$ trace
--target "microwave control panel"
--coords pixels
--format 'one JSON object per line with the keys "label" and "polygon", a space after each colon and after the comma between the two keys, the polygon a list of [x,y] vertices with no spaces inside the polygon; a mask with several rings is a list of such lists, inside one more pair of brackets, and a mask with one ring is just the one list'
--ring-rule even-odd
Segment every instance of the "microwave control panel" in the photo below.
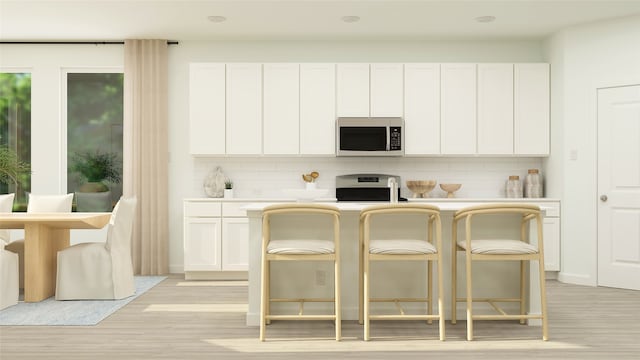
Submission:
{"label": "microwave control panel", "polygon": [[390,149],[388,149],[392,151],[395,150],[402,150],[401,127],[390,127]]}

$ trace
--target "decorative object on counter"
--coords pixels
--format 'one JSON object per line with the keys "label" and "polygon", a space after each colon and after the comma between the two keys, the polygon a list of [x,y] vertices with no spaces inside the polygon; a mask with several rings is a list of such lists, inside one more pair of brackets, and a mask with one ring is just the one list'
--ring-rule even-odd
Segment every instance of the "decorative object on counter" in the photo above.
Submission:
{"label": "decorative object on counter", "polygon": [[513,176],[509,176],[509,180],[507,181],[506,188],[506,197],[509,198],[522,198],[523,196],[523,189],[518,175],[511,175]]}
{"label": "decorative object on counter", "polygon": [[210,172],[205,178],[203,184],[204,190],[207,196],[215,198],[219,198],[223,197],[225,188],[225,182],[228,180],[222,171],[221,167],[218,166]]}
{"label": "decorative object on counter", "polygon": [[538,169],[529,169],[526,178],[525,176],[524,197],[527,198],[539,198],[543,197],[543,186],[542,177]]}
{"label": "decorative object on counter", "polygon": [[451,198],[455,197],[454,193],[461,188],[461,184],[457,183],[442,183],[441,182],[440,187],[443,191],[447,192],[447,198]]}
{"label": "decorative object on counter", "polygon": [[428,198],[430,192],[434,189],[436,184],[436,180],[407,180],[406,183],[408,189],[414,193],[414,198]]}
{"label": "decorative object on counter", "polygon": [[284,189],[283,192],[286,197],[290,197],[296,199],[296,201],[302,203],[307,202],[311,202],[315,201],[320,198],[327,196],[329,192],[328,189]]}
{"label": "decorative object on counter", "polygon": [[224,197],[225,198],[233,198],[233,182],[227,179],[225,182]]}
{"label": "decorative object on counter", "polygon": [[312,172],[308,174],[303,174],[302,177],[306,184],[306,189],[309,190],[314,190],[316,189],[316,185],[315,180],[319,177],[319,173],[315,171]]}

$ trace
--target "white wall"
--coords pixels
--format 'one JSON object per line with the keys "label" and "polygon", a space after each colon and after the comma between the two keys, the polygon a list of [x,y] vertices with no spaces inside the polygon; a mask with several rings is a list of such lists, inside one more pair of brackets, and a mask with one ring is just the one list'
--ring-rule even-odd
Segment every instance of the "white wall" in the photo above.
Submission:
{"label": "white wall", "polygon": [[[562,195],[562,269],[558,279],[569,282],[591,285],[597,285],[597,107],[596,88],[640,83],[640,17],[636,16],[623,19],[567,29],[551,37],[546,45],[548,59],[552,64],[552,130],[561,133],[552,135],[552,155],[546,164],[548,171],[554,174],[548,187],[554,195]],[[572,151],[578,156],[574,161],[569,158]]]}
{"label": "white wall", "polygon": [[[361,172],[398,174],[404,179],[435,179],[441,182],[462,182],[461,196],[486,197],[501,197],[507,175],[516,174],[525,175],[528,168],[541,168],[543,162],[537,158],[415,158],[391,159],[350,159],[329,157],[301,158],[269,158],[261,157],[239,158],[195,158],[188,154],[188,63],[193,62],[539,62],[544,61],[541,41],[528,40],[524,41],[427,41],[333,42],[327,41],[215,42],[181,41],[180,45],[170,48],[170,93],[170,198],[170,268],[172,272],[182,272],[183,257],[182,232],[182,198],[205,197],[201,184],[208,171],[219,165],[234,182],[235,196],[282,197],[281,188],[302,188],[301,175],[315,169],[320,172],[318,187],[330,189],[333,196],[336,175]],[[435,194],[442,196],[440,191],[436,189]],[[407,189],[403,189],[403,194],[408,194]]]}

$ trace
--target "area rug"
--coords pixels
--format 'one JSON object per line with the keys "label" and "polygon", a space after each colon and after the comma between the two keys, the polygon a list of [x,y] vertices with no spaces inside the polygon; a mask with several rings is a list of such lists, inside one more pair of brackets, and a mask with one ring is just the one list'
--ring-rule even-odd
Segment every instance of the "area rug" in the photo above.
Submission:
{"label": "area rug", "polygon": [[139,296],[161,282],[167,276],[135,276],[136,293],[130,297],[118,300],[87,300],[57,301],[52,297],[38,303],[27,303],[20,301],[18,304],[0,311],[0,325],[4,326],[13,325],[52,325],[56,326],[73,325],[80,326],[95,325]]}

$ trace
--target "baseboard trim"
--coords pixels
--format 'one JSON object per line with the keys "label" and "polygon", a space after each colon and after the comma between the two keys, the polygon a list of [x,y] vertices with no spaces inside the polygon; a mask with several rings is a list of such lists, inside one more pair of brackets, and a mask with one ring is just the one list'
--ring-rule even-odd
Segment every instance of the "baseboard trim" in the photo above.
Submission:
{"label": "baseboard trim", "polygon": [[558,281],[565,283],[573,284],[578,285],[593,286],[597,286],[597,282],[588,275],[580,274],[574,274],[563,272],[558,273]]}

